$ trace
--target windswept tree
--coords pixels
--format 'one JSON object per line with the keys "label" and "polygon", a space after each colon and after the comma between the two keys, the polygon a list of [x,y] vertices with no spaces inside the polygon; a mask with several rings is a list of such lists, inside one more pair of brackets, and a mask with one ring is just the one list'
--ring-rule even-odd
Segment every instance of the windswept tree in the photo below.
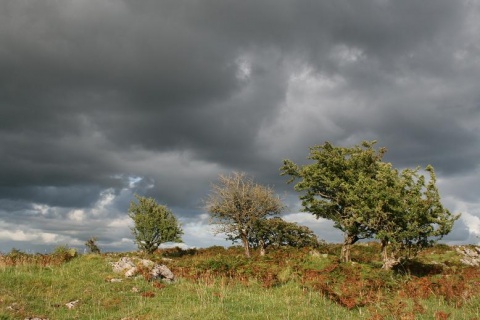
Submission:
{"label": "windswept tree", "polygon": [[235,172],[230,175],[220,175],[218,183],[213,185],[211,192],[205,201],[205,208],[210,214],[212,223],[217,225],[216,233],[225,233],[228,240],[235,241],[240,240],[244,247],[246,256],[250,258],[250,245],[249,241],[257,226],[258,221],[265,219],[270,216],[277,215],[283,210],[284,206],[281,200],[270,187],[263,186],[255,183],[253,179],[244,173]]}
{"label": "windswept tree", "polygon": [[272,247],[276,248],[281,247],[290,247],[299,248],[310,247],[315,248],[319,246],[320,242],[314,232],[306,226],[302,226],[292,222],[288,222],[278,217],[274,217],[269,219],[264,219],[258,220],[255,227],[250,235],[249,240],[251,247],[260,249],[260,254],[265,256],[265,252],[268,247]]}
{"label": "windswept tree", "polygon": [[386,150],[382,148],[377,151],[374,148],[375,141],[370,142],[364,141],[361,146],[347,147],[336,147],[327,142],[323,145],[310,148],[310,155],[308,159],[314,160],[314,163],[305,165],[301,167],[289,160],[284,160],[284,164],[281,170],[281,174],[291,176],[290,183],[297,179],[301,180],[295,185],[295,190],[303,193],[300,197],[305,211],[313,214],[318,218],[325,218],[334,222],[334,227],[340,229],[344,234],[344,240],[340,259],[345,262],[350,262],[351,246],[359,240],[372,237],[374,233],[365,220],[373,205],[368,201],[369,195],[365,193],[366,187],[375,181],[379,165]]}
{"label": "windswept tree", "polygon": [[183,232],[178,221],[172,212],[165,205],[160,205],[153,199],[136,195],[134,196],[139,202],[131,201],[128,215],[134,222],[135,226],[132,228],[132,232],[135,238],[135,241],[139,249],[151,254],[163,243],[168,242],[181,242],[181,236]]}
{"label": "windswept tree", "polygon": [[311,148],[310,159],[315,160],[315,163],[300,167],[286,159],[281,174],[293,176],[290,182],[299,177],[300,181],[295,185],[295,189],[304,193],[300,197],[305,210],[317,216],[334,221],[336,227],[346,233],[342,250],[341,259],[346,262],[350,261],[350,246],[360,239],[374,237],[380,240],[382,247],[383,268],[387,269],[413,256],[420,250],[431,245],[451,231],[454,222],[459,216],[454,216],[441,205],[433,167],[429,165],[426,169],[430,174],[430,179],[427,185],[424,177],[418,173],[419,169],[405,169],[400,173],[389,164],[381,161],[386,150],[382,148],[377,151],[373,148],[375,140],[352,148],[335,147],[327,142],[323,145]]}
{"label": "windswept tree", "polygon": [[452,230],[454,223],[461,215],[453,215],[442,205],[436,183],[436,178],[433,167],[429,165],[426,169],[430,176],[428,183],[423,175],[419,174],[419,168],[413,169],[405,169],[399,174],[391,168],[391,164],[386,164],[383,171],[378,173],[377,196],[375,209],[368,220],[370,227],[376,230],[375,238],[380,240],[382,249],[383,269],[390,269],[396,265],[416,256],[419,251],[434,244]]}

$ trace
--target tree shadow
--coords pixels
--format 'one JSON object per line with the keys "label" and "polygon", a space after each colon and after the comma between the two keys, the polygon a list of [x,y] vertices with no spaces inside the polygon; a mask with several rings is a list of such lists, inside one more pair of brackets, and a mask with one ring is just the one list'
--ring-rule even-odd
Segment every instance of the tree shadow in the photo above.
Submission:
{"label": "tree shadow", "polygon": [[444,271],[444,265],[436,263],[437,264],[431,263],[424,263],[416,260],[412,260],[403,263],[394,267],[393,270],[396,273],[402,275],[410,275],[418,277],[430,276],[435,275],[442,274]]}

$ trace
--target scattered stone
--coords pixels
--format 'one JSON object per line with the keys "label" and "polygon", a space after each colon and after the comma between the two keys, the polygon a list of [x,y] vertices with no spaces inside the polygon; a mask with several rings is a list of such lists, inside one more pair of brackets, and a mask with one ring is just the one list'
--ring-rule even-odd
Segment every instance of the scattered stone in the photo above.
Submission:
{"label": "scattered stone", "polygon": [[109,282],[116,283],[122,282],[124,280],[117,278],[113,278],[109,280]]}
{"label": "scattered stone", "polygon": [[170,283],[174,281],[175,279],[174,275],[169,268],[164,265],[160,265],[158,264],[154,266],[150,272],[152,279],[160,279],[166,282]]}
{"label": "scattered stone", "polygon": [[140,262],[141,265],[146,268],[153,268],[155,265],[156,264],[152,261],[147,259],[141,259]]}
{"label": "scattered stone", "polygon": [[131,292],[136,293],[140,292],[138,291],[140,290],[136,287],[133,287],[131,290]]}
{"label": "scattered stone", "polygon": [[138,268],[137,267],[133,267],[131,268],[124,273],[125,277],[127,277],[127,278],[135,276],[138,272]]}
{"label": "scattered stone", "polygon": [[162,264],[157,264],[150,260],[144,259],[137,259],[136,264],[132,258],[122,257],[119,261],[111,263],[114,272],[119,273],[123,273],[126,278],[133,277],[139,274],[141,270],[144,271],[148,270],[148,280],[154,280],[159,279],[168,283],[172,283],[175,279],[174,275],[168,267]]}
{"label": "scattered stone", "polygon": [[23,320],[49,320],[49,318],[33,317],[28,317]]}
{"label": "scattered stone", "polygon": [[73,300],[75,301],[71,301],[65,304],[65,305],[68,309],[72,309],[78,304],[79,300]]}
{"label": "scattered stone", "polygon": [[12,311],[17,311],[21,309],[22,309],[20,305],[16,303],[13,303],[5,309]]}
{"label": "scattered stone", "polygon": [[113,272],[117,273],[121,273],[134,267],[135,267],[135,265],[131,258],[126,257],[122,257],[119,261],[112,263],[111,264],[113,268]]}
{"label": "scattered stone", "polygon": [[321,255],[319,251],[315,250],[312,250],[309,252],[310,256],[315,257],[320,257],[320,255]]}
{"label": "scattered stone", "polygon": [[310,256],[318,258],[328,258],[328,254],[326,253],[321,254],[319,251],[315,250],[312,250],[309,252]]}
{"label": "scattered stone", "polygon": [[457,247],[456,246],[456,251],[463,256],[460,261],[464,264],[466,265],[473,266],[480,266],[480,247],[476,247],[476,246],[472,247],[461,246]]}

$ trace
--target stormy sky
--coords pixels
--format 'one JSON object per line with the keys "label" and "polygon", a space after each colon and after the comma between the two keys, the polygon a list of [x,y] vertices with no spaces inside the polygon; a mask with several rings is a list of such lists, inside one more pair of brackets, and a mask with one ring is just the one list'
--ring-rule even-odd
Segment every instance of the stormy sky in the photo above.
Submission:
{"label": "stormy sky", "polygon": [[300,212],[298,196],[278,173],[284,158],[307,164],[308,148],[329,141],[336,145],[349,146],[372,139],[389,150],[385,159],[398,168],[434,165],[444,206],[463,215],[446,241],[450,243],[479,243],[480,229],[480,0],[329,0],[242,0],[163,1],[143,0],[70,0],[54,1],[4,0],[0,2],[0,251],[8,252],[12,247],[39,252],[64,244],[83,249],[85,240],[95,235],[102,251],[135,250],[127,210],[134,193],[151,197],[172,209],[183,225],[186,246],[230,245],[220,236],[214,237],[201,203],[220,174],[240,170],[254,176],[258,183],[272,186],[288,203],[285,219],[307,225],[326,241],[339,241],[343,236],[328,222]]}

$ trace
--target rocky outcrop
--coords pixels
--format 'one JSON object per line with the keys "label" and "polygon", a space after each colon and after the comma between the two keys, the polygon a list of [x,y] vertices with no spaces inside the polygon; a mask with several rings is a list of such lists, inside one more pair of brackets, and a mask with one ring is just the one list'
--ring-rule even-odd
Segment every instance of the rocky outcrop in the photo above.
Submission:
{"label": "rocky outcrop", "polygon": [[156,264],[158,265],[154,265],[150,272],[150,274],[153,278],[158,279],[158,278],[162,279],[167,282],[173,282],[175,278],[174,275],[169,268],[164,265],[162,265]]}
{"label": "rocky outcrop", "polygon": [[113,271],[116,273],[120,273],[127,277],[133,277],[137,275],[141,272],[150,280],[158,279],[169,283],[174,281],[175,279],[174,275],[168,267],[162,264],[157,264],[150,260],[144,259],[132,258],[126,257],[122,257],[119,261],[111,263]]}
{"label": "rocky outcrop", "polygon": [[474,246],[458,246],[460,247],[456,247],[456,251],[459,253],[463,256],[460,261],[464,264],[466,265],[473,266],[480,266],[480,247]]}
{"label": "rocky outcrop", "polygon": [[113,268],[113,272],[118,273],[123,273],[135,267],[135,263],[133,262],[131,258],[126,257],[122,257],[119,261],[110,263],[111,264]]}

